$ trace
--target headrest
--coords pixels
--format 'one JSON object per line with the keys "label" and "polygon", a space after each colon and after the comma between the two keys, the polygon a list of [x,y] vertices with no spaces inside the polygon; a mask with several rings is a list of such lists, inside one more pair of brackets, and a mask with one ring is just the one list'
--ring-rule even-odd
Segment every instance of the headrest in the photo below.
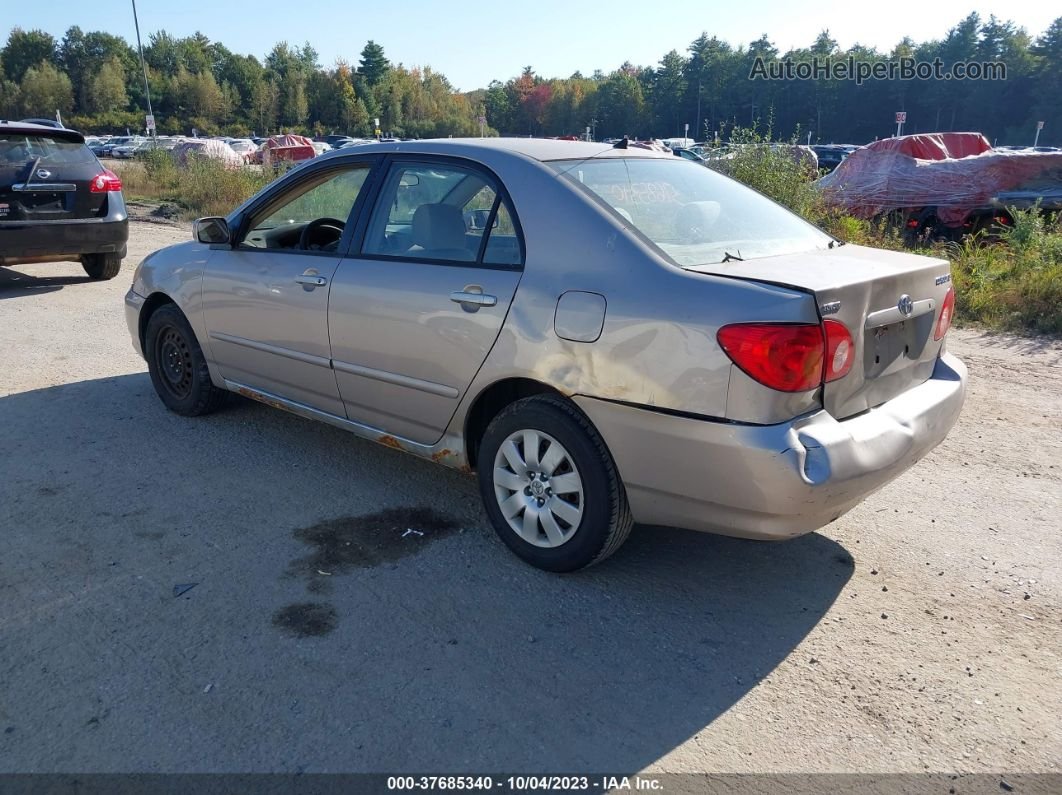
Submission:
{"label": "headrest", "polygon": [[721,214],[721,205],[715,201],[699,201],[688,203],[682,206],[677,216],[676,223],[676,230],[680,236],[693,242],[709,242],[711,231]]}
{"label": "headrest", "polygon": [[438,203],[421,205],[414,213],[412,223],[413,243],[426,250],[441,249],[460,249],[465,247],[465,225],[460,209],[451,205]]}

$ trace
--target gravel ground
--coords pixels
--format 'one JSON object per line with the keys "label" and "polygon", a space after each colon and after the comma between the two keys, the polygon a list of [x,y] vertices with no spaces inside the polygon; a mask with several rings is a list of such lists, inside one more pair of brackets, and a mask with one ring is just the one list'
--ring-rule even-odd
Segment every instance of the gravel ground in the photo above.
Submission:
{"label": "gravel ground", "polygon": [[123,274],[109,283],[90,283],[72,262],[0,270],[0,771],[674,771],[1057,772],[1062,762],[1062,344],[955,329],[948,344],[971,368],[971,392],[963,417],[946,442],[908,473],[822,532],[774,545],[641,526],[613,560],[582,574],[560,577],[531,570],[508,553],[488,528],[471,479],[286,413],[240,400],[212,417],[189,421],[164,412],[127,337],[121,302],[135,263],[150,250],[186,238],[187,228],[136,222]]}

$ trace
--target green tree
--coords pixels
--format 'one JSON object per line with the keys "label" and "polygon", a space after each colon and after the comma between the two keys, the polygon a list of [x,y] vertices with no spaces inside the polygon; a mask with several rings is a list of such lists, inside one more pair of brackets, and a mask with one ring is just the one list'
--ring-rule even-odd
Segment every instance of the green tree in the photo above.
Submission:
{"label": "green tree", "polygon": [[637,78],[631,73],[619,70],[608,77],[597,91],[597,117],[600,121],[598,133],[604,137],[620,137],[624,135],[635,137],[648,137],[649,132],[644,97],[641,85]]}
{"label": "green tree", "polygon": [[57,110],[66,115],[73,109],[73,91],[70,79],[49,62],[42,62],[37,66],[31,67],[26,71],[21,83],[21,102],[23,115],[40,117],[52,117]]}
{"label": "green tree", "polygon": [[128,96],[126,90],[126,76],[124,68],[118,58],[113,57],[102,64],[91,81],[86,99],[87,108],[94,113],[100,113],[118,110],[124,110],[128,104]]}
{"label": "green tree", "polygon": [[364,76],[369,86],[375,86],[382,80],[391,67],[390,63],[385,55],[383,47],[370,39],[362,50],[359,68],[360,74]]}
{"label": "green tree", "polygon": [[11,29],[6,45],[0,52],[0,58],[5,72],[15,83],[20,83],[30,68],[35,67],[44,62],[55,65],[57,61],[57,46],[54,37],[40,30],[25,31],[18,27]]}
{"label": "green tree", "polygon": [[[677,134],[683,129],[682,125],[695,121],[684,112],[683,98],[687,88],[685,75],[686,59],[675,50],[671,50],[661,61],[659,67],[651,73],[649,98],[654,125],[657,130],[666,131],[672,134]],[[697,125],[693,123],[690,130],[696,137]]]}

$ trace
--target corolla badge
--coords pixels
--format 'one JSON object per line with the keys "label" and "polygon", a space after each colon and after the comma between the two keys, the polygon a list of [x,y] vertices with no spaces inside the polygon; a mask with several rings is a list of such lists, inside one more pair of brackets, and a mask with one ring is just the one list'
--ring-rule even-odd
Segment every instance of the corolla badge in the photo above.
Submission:
{"label": "corolla badge", "polygon": [[36,175],[39,179],[44,180],[48,179],[53,174],[49,170],[43,169],[37,169]]}
{"label": "corolla badge", "polygon": [[914,303],[910,296],[905,294],[900,297],[897,307],[903,316],[909,316],[913,313]]}

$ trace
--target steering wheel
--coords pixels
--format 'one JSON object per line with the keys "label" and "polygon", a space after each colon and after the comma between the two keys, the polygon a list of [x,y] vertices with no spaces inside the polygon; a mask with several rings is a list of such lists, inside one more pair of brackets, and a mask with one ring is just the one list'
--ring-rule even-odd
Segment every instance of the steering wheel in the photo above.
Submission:
{"label": "steering wheel", "polygon": [[315,249],[320,250],[327,245],[333,245],[337,243],[342,236],[345,226],[344,221],[329,217],[324,217],[315,219],[304,226],[300,235],[298,244],[298,248],[304,250],[310,250],[310,242],[314,234],[319,229],[328,229],[335,232],[335,239],[322,245],[318,244]]}

